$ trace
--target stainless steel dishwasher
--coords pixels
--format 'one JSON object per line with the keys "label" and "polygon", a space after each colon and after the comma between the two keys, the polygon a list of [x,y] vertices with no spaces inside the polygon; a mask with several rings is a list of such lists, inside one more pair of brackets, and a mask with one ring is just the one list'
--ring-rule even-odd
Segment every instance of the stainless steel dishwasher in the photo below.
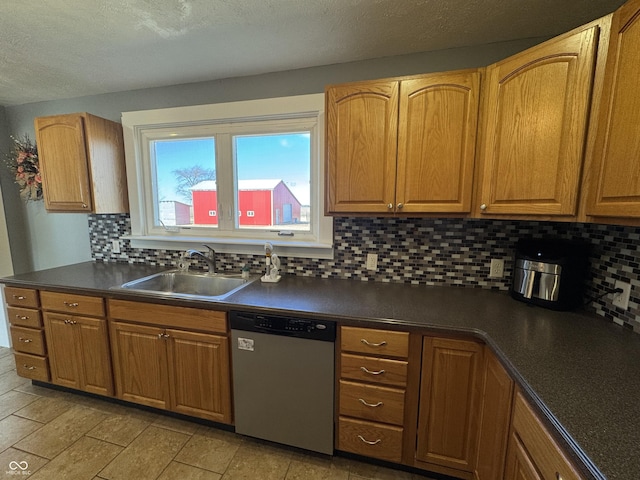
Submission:
{"label": "stainless steel dishwasher", "polygon": [[289,317],[238,312],[231,312],[230,319],[232,338],[232,349],[235,427],[237,433],[326,454],[333,454],[334,406],[334,348],[336,333],[335,322]]}

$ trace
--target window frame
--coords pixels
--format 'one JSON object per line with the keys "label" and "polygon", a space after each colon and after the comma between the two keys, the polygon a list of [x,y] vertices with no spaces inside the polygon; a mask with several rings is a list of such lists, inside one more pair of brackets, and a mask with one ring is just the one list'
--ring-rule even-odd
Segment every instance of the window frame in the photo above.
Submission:
{"label": "window frame", "polygon": [[[198,248],[207,243],[220,252],[246,254],[264,254],[264,242],[270,242],[282,256],[333,259],[333,219],[324,215],[324,93],[298,96],[130,112],[122,112],[122,119],[130,208],[131,234],[124,237],[129,240],[133,248],[172,249]],[[213,128],[223,135],[241,134],[257,127],[266,127],[261,133],[268,134],[271,129],[276,132],[302,123],[313,129],[311,136],[311,163],[310,167],[312,218],[309,233],[296,231],[294,236],[279,236],[276,231],[287,232],[286,226],[269,230],[223,230],[211,228],[154,227],[154,198],[151,175],[153,166],[149,146],[152,139],[185,138],[187,131],[190,137],[208,137]],[[221,160],[227,152],[219,153],[220,145],[216,136],[216,156],[219,162],[216,169],[216,179],[225,183],[217,186],[222,190],[231,188],[236,199],[233,158],[229,161]],[[218,209],[230,207],[218,205]],[[229,178],[233,182],[226,186]]]}

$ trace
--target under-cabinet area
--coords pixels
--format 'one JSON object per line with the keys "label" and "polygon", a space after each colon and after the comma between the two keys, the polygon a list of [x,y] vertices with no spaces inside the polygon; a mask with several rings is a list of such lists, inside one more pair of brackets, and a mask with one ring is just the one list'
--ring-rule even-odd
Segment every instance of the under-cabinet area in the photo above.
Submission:
{"label": "under-cabinet area", "polygon": [[[514,396],[514,381],[503,364],[483,341],[470,335],[438,333],[374,324],[363,326],[341,325],[340,318],[335,318],[339,326],[335,351],[335,399],[333,403],[336,453],[343,452],[366,458],[463,479],[551,478],[545,472],[559,472],[560,478],[584,478],[544,421],[520,391]],[[143,300],[110,298],[85,292],[75,293],[7,286],[5,292],[18,374],[27,378],[226,425],[234,425],[233,398],[232,370],[229,322],[227,309],[219,310],[151,303]],[[538,477],[524,475],[525,467],[545,473]]]}

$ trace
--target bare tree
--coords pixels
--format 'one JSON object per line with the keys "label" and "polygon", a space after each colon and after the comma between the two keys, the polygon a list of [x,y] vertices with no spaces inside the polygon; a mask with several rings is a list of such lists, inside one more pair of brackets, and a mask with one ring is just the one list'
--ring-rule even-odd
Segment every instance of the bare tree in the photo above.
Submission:
{"label": "bare tree", "polygon": [[175,192],[190,202],[192,197],[190,188],[203,181],[210,180],[216,180],[216,173],[214,169],[208,169],[199,165],[173,170],[172,172],[175,176],[178,182]]}

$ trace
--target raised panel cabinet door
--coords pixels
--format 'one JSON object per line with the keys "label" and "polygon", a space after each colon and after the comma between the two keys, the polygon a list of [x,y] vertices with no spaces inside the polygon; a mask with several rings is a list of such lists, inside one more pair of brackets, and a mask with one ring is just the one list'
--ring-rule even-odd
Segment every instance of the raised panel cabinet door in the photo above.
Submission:
{"label": "raised panel cabinet door", "polygon": [[232,423],[230,363],[228,337],[176,330],[167,330],[168,360],[170,380],[171,409],[177,412],[228,424]]}
{"label": "raised panel cabinet door", "polygon": [[638,93],[638,80],[640,76],[640,0],[629,0],[613,16],[612,25],[603,90],[594,149],[594,161],[586,211],[587,215],[618,217],[640,217],[640,97]]}
{"label": "raised panel cabinet door", "polygon": [[166,354],[167,348],[164,330],[160,328],[116,322],[111,322],[110,330],[116,392],[116,396],[121,399],[165,410],[169,409],[168,371]]}
{"label": "raised panel cabinet door", "polygon": [[[535,465],[518,436],[514,432],[509,443],[509,451],[506,462],[504,480],[545,480],[537,469]],[[502,477],[492,477],[497,479]]]}
{"label": "raised panel cabinet door", "polygon": [[480,396],[481,379],[480,370],[483,348],[480,344],[470,341],[429,337],[424,337],[423,342],[422,376],[419,403],[418,436],[416,458],[421,461],[468,472],[472,472],[474,468],[476,442],[478,401]]}
{"label": "raised panel cabinet door", "polygon": [[482,389],[475,476],[476,480],[494,480],[503,478],[505,459],[507,448],[514,384],[512,379],[494,355],[485,349],[484,376],[484,383]]}
{"label": "raised panel cabinet door", "polygon": [[484,111],[482,146],[480,150],[481,179],[477,201],[481,214],[576,215],[581,174],[599,27],[592,26],[553,39],[488,67]]}
{"label": "raised panel cabinet door", "polygon": [[55,384],[71,388],[81,389],[81,367],[78,361],[76,329],[71,319],[68,315],[45,312],[44,316],[45,332],[48,352],[51,381]]}
{"label": "raised panel cabinet door", "polygon": [[400,94],[396,204],[398,210],[406,213],[419,212],[444,212],[465,213],[471,211],[471,206],[480,84],[480,74],[477,70],[429,75],[421,78],[400,81]]}
{"label": "raised panel cabinet door", "polygon": [[36,136],[43,183],[43,190],[46,209],[52,211],[64,211],[91,212],[92,206],[90,184],[83,117],[79,115],[61,115],[48,117],[39,117],[35,119]]}
{"label": "raised panel cabinet door", "polygon": [[326,213],[384,213],[393,212],[395,203],[398,107],[398,81],[388,81],[328,87],[326,91]]}
{"label": "raised panel cabinet door", "polygon": [[83,390],[97,394],[110,396],[113,395],[113,379],[111,367],[111,361],[106,320],[82,317],[77,317],[77,325],[75,325],[79,342],[79,364],[81,365],[82,373],[81,381]]}

